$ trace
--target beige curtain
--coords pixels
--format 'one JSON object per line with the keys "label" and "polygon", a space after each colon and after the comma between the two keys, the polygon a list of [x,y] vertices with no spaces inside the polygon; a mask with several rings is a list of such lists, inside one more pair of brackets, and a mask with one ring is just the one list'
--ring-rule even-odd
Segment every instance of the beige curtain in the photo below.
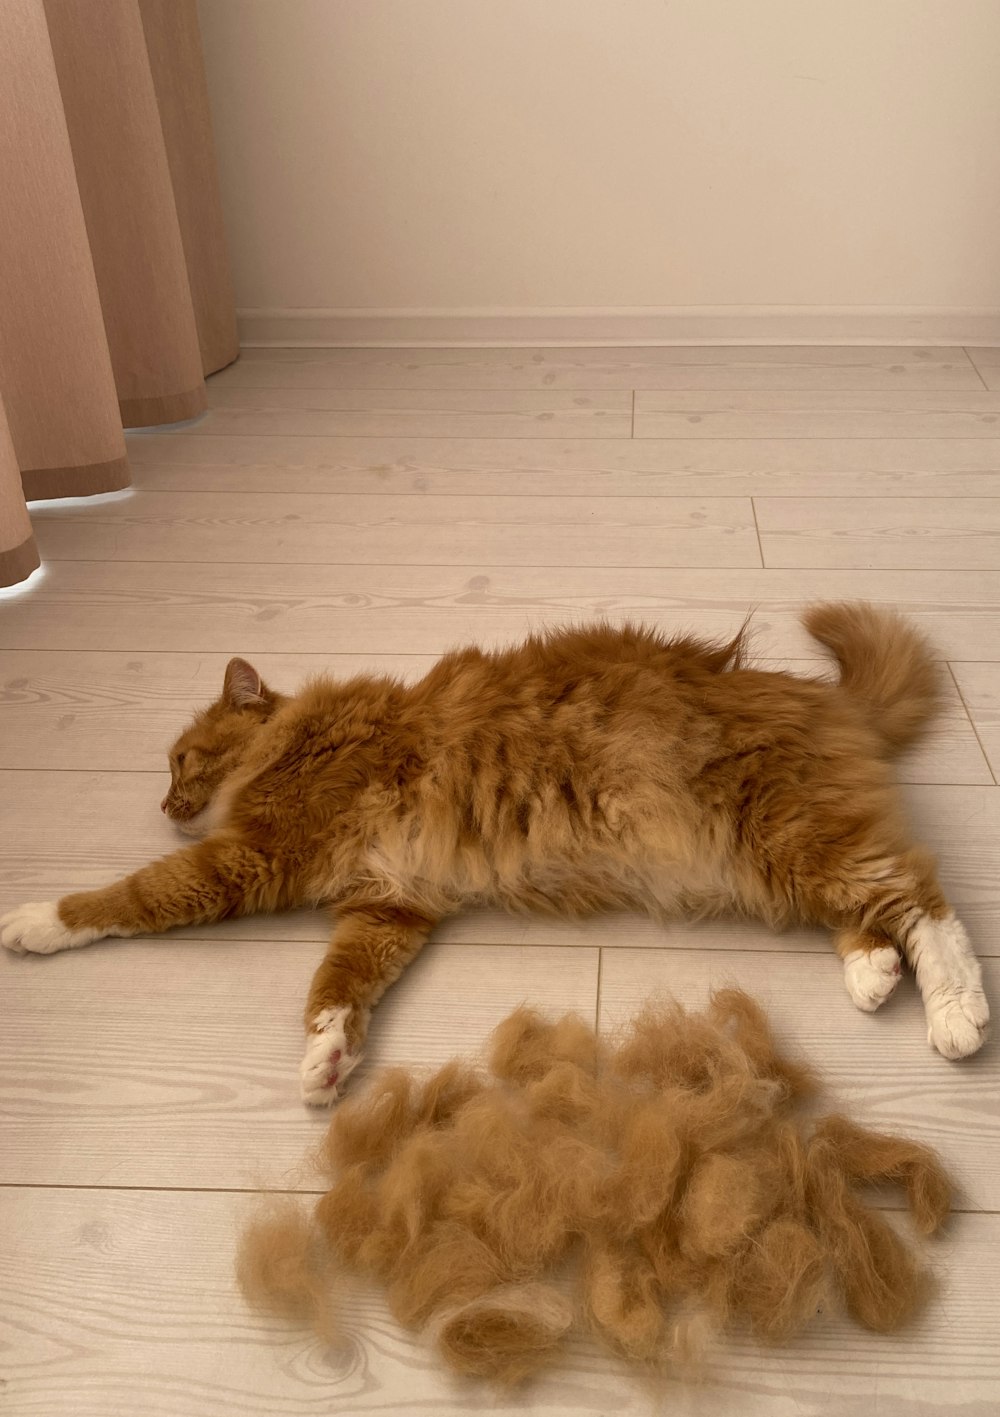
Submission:
{"label": "beige curtain", "polygon": [[86,495],[120,489],[130,481],[123,429],[189,419],[205,409],[204,376],[234,360],[238,352],[235,313],[216,181],[195,0],[0,0],[0,585],[14,584],[39,564],[24,500]]}

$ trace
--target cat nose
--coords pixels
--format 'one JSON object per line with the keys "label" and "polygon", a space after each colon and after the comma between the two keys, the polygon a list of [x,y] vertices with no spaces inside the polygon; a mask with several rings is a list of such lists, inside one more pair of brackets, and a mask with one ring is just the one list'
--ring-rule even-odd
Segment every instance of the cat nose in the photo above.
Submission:
{"label": "cat nose", "polygon": [[161,809],[165,814],[168,809],[168,797],[164,797],[161,803]]}

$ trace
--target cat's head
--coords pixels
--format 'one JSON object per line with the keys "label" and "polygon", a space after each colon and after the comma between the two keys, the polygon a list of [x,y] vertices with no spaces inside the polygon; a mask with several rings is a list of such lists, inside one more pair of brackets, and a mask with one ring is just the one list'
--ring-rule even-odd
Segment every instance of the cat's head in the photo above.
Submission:
{"label": "cat's head", "polygon": [[256,734],[282,701],[281,696],[268,689],[255,669],[243,659],[233,658],[227,666],[222,693],[214,703],[198,714],[173,745],[169,755],[171,786],[161,805],[163,811],[184,834],[199,836],[213,826],[211,808],[225,782],[241,765]]}

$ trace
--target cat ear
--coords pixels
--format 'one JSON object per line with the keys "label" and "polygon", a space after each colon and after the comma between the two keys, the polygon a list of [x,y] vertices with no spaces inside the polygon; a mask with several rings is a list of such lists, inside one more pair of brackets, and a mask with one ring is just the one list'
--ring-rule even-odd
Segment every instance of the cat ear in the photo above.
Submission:
{"label": "cat ear", "polygon": [[231,706],[240,709],[265,703],[268,693],[258,672],[246,661],[238,657],[230,660],[225,673],[223,696]]}

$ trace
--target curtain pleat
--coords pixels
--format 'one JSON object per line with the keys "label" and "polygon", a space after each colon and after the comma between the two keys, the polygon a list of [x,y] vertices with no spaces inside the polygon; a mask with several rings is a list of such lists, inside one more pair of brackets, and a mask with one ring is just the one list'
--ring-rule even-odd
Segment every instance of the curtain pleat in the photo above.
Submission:
{"label": "curtain pleat", "polygon": [[206,408],[201,357],[163,137],[137,0],[45,0],[45,8],[101,302],[122,420],[126,427],[160,424],[193,417]]}
{"label": "curtain pleat", "polygon": [[100,305],[54,64],[41,0],[2,0],[0,7],[0,387],[25,497],[29,499],[104,492],[128,485],[129,472]]}
{"label": "curtain pleat", "polygon": [[138,0],[172,184],[204,372],[207,376],[237,359],[239,348],[234,298],[216,169],[207,86],[195,4],[180,0]]}
{"label": "curtain pleat", "polygon": [[2,400],[0,400],[0,586],[10,585],[26,578],[39,564],[39,558],[28,514],[20,488],[17,461]]}
{"label": "curtain pleat", "polygon": [[206,408],[204,377],[238,356],[235,311],[216,175],[195,0],[0,0],[0,396],[7,411],[0,434],[0,586],[25,578],[39,562],[24,500],[87,495],[125,488],[130,481],[123,428],[188,420]]}

